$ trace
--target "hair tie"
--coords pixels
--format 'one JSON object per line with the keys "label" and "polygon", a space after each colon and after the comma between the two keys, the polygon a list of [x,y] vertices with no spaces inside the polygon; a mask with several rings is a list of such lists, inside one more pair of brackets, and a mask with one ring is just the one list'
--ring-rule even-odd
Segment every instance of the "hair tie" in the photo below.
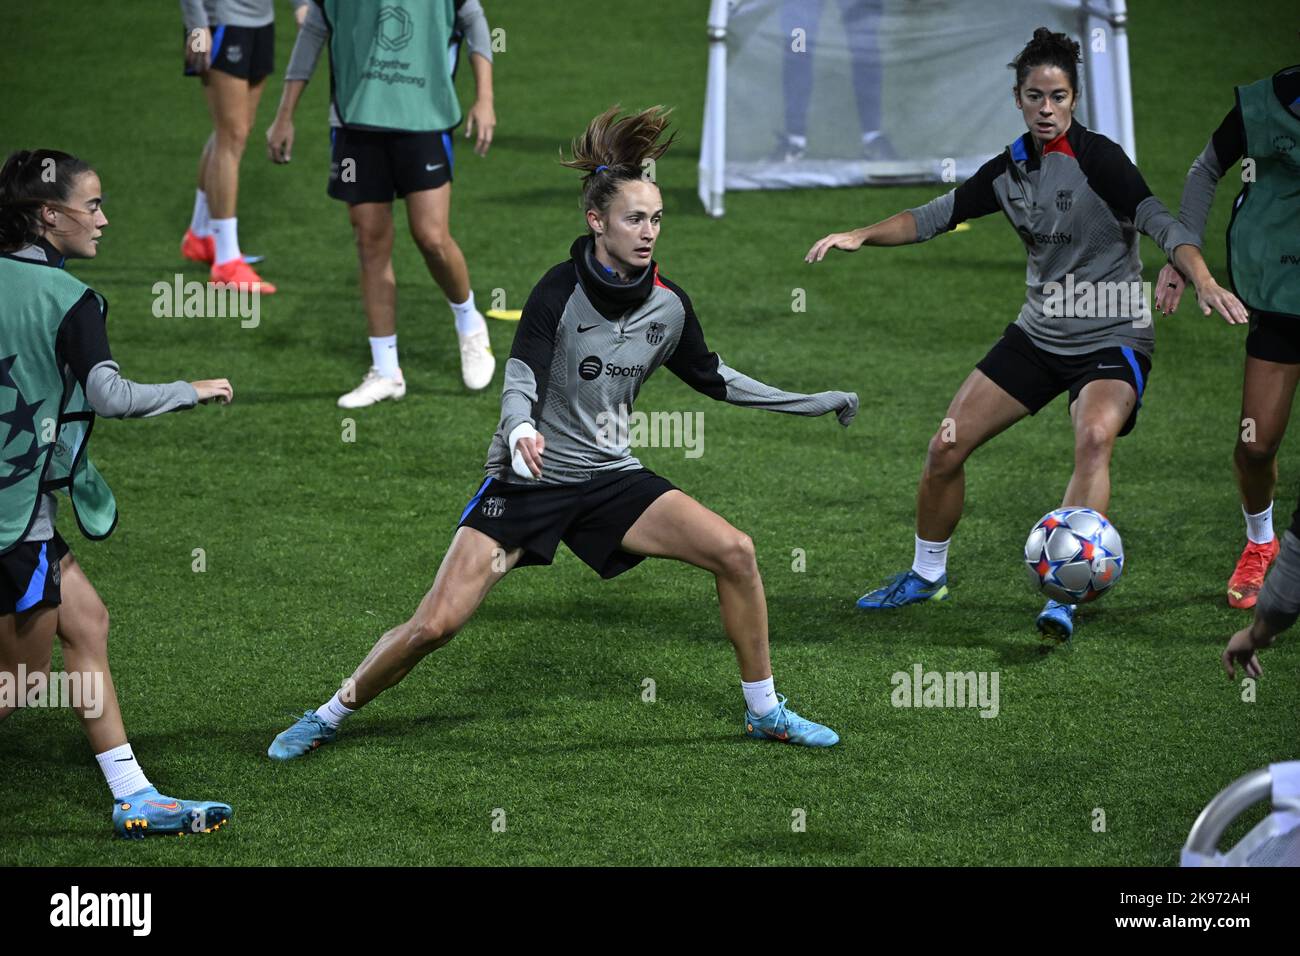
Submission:
{"label": "hair tie", "polygon": [[598,173],[609,168],[607,165],[599,165],[594,172]]}

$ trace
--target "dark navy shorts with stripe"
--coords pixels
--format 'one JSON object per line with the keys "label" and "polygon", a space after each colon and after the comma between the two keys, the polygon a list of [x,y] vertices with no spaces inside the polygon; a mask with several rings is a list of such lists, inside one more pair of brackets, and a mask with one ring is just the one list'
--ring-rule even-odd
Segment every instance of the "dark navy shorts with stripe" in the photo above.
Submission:
{"label": "dark navy shorts with stripe", "polygon": [[352,205],[360,203],[390,203],[413,192],[438,188],[453,180],[453,141],[450,131],[413,132],[332,127],[331,132],[331,166],[327,191],[330,196]]}
{"label": "dark navy shorts with stripe", "polygon": [[1281,364],[1300,364],[1300,318],[1290,317],[1269,313],[1251,312],[1249,330],[1246,340],[1246,353],[1255,358]]}
{"label": "dark navy shorts with stripe", "polygon": [[0,614],[10,614],[29,610],[41,604],[57,606],[61,603],[59,563],[70,549],[56,530],[53,538],[47,541],[21,542],[0,556]]}
{"label": "dark navy shorts with stripe", "polygon": [[646,469],[606,473],[582,482],[559,484],[505,481],[491,477],[486,479],[463,511],[458,525],[474,528],[499,542],[507,551],[522,547],[523,553],[516,566],[550,565],[560,541],[604,578],[613,578],[641,562],[645,557],[622,550],[621,543],[628,530],[659,496],[676,488],[670,481]]}
{"label": "dark navy shorts with stripe", "polygon": [[1019,326],[1014,323],[1008,325],[1002,337],[976,367],[1034,414],[1063,392],[1068,392],[1071,406],[1085,385],[1098,379],[1116,379],[1128,382],[1137,393],[1137,402],[1118,435],[1125,436],[1134,429],[1151,368],[1149,357],[1128,347],[1110,347],[1078,355],[1063,355],[1047,351],[1037,346]]}
{"label": "dark navy shorts with stripe", "polygon": [[[255,85],[274,72],[274,51],[275,29],[274,22],[258,27],[215,25],[211,27],[211,40],[210,69],[219,70]],[[186,66],[184,70],[185,75],[197,75]],[[188,33],[185,41],[189,43]]]}

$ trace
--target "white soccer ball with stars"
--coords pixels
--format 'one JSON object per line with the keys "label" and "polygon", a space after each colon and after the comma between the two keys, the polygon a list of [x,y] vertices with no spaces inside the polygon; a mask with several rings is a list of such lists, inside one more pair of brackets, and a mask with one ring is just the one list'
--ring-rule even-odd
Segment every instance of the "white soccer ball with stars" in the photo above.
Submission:
{"label": "white soccer ball with stars", "polygon": [[1084,507],[1065,507],[1050,512],[1034,525],[1026,543],[1024,557],[1031,585],[1047,597],[1069,604],[1080,604],[1094,600],[1114,587],[1123,572],[1124,557],[1121,539],[1114,526],[1100,513]]}

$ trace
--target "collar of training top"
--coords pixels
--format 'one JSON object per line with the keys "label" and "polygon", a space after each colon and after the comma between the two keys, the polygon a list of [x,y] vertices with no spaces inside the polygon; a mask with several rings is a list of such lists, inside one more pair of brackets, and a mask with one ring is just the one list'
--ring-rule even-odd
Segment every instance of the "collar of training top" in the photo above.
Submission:
{"label": "collar of training top", "polygon": [[1026,132],[1012,144],[1010,148],[1012,159],[1025,164],[1026,171],[1031,172],[1039,169],[1043,155],[1058,152],[1073,156],[1077,155],[1083,135],[1087,130],[1077,118],[1073,118],[1070,126],[1065,133],[1042,146],[1041,152],[1036,149],[1033,140],[1032,133]]}
{"label": "collar of training top", "polygon": [[46,240],[42,237],[38,237],[35,243],[21,248],[6,255],[11,258],[60,268],[64,267],[65,257]]}
{"label": "collar of training top", "polygon": [[656,262],[652,261],[646,269],[631,281],[624,282],[610,275],[594,257],[594,238],[588,234],[575,240],[570,249],[571,258],[575,265],[578,277],[589,299],[601,315],[607,319],[617,319],[641,305],[653,292]]}

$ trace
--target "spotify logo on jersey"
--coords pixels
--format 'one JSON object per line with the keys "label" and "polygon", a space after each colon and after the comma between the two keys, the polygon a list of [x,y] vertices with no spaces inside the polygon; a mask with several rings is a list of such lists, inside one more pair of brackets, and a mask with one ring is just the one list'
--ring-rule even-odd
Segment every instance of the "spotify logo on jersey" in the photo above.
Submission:
{"label": "spotify logo on jersey", "polygon": [[592,355],[584,358],[579,365],[579,372],[580,376],[583,380],[590,381],[596,379],[601,373],[603,365],[602,360],[596,356]]}

